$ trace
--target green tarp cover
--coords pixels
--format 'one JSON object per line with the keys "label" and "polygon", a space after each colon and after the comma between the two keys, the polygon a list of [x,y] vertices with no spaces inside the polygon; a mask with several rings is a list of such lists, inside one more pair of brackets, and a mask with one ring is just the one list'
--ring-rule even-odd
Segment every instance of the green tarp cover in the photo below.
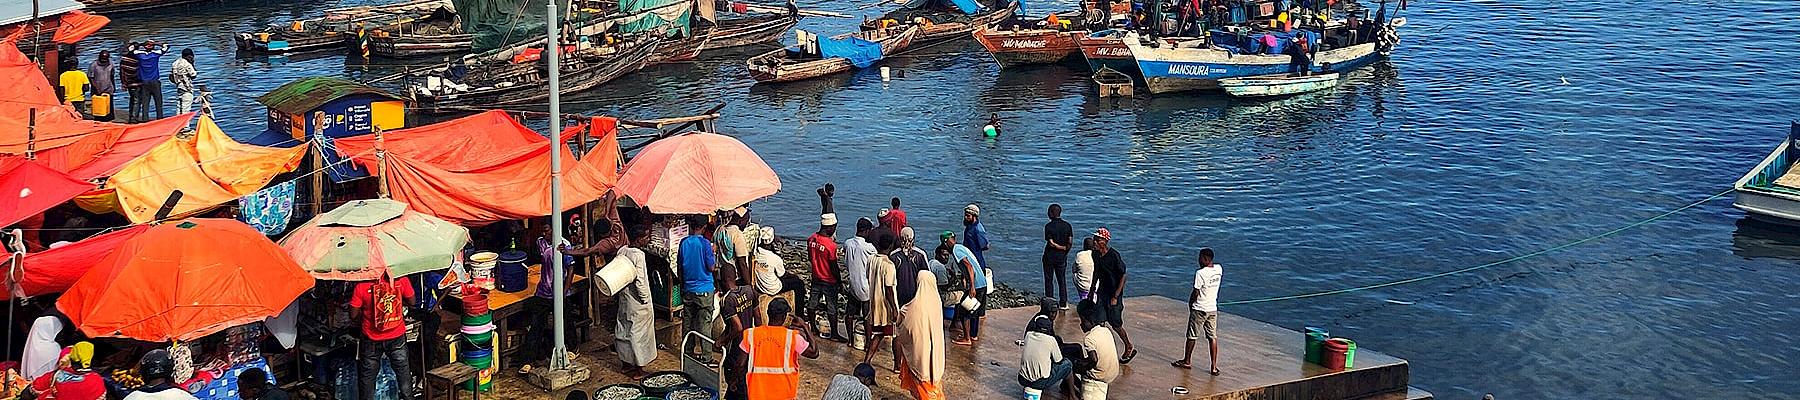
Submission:
{"label": "green tarp cover", "polygon": [[[549,0],[451,0],[457,11],[462,17],[465,31],[474,35],[473,47],[476,52],[489,50],[530,38],[541,38],[545,32],[546,6]],[[567,10],[568,0],[558,0],[559,10]]]}

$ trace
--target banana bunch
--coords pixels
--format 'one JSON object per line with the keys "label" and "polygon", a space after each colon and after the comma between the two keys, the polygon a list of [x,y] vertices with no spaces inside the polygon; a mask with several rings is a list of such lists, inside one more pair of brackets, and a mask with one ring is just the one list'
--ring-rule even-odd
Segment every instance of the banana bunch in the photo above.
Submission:
{"label": "banana bunch", "polygon": [[112,374],[113,380],[125,388],[137,388],[144,385],[143,380],[130,369],[117,369]]}

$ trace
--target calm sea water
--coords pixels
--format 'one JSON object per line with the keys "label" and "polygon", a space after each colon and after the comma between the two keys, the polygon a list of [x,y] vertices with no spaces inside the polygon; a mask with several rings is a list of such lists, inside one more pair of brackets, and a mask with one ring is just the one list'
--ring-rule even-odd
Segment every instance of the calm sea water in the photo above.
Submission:
{"label": "calm sea water", "polygon": [[[836,182],[840,214],[872,216],[892,196],[903,197],[913,223],[930,231],[958,228],[960,207],[978,202],[995,243],[990,257],[1001,280],[1020,287],[1037,288],[1044,206],[1060,202],[1078,230],[1110,227],[1131,269],[1130,293],[1186,296],[1197,248],[1213,246],[1226,270],[1223,300],[1244,300],[1380,283],[1472,266],[1589,237],[1718,193],[1767,153],[1800,111],[1800,64],[1794,63],[1800,4],[1790,0],[1596,1],[1420,1],[1405,12],[1404,42],[1392,60],[1353,74],[1335,91],[1269,101],[1233,100],[1218,94],[1182,94],[1123,100],[1097,98],[1082,68],[1054,66],[1002,72],[972,41],[931,47],[886,62],[906,76],[884,84],[873,71],[781,86],[752,85],[740,62],[752,49],[640,72],[574,99],[565,110],[642,118],[691,114],[725,102],[721,130],[747,141],[780,173],[787,190],[756,205],[758,218],[786,234],[802,234],[816,224],[816,186]],[[1294,328],[1317,325],[1413,363],[1413,384],[1452,400],[1493,392],[1500,398],[1780,398],[1799,392],[1800,232],[1746,221],[1725,197],[1627,232],[1560,251],[1463,275],[1342,295],[1229,307],[1228,311]],[[269,60],[235,60],[229,33],[352,2],[244,2],[121,16],[96,41],[156,37],[199,52],[202,80],[214,88],[223,127],[244,136],[263,128],[255,96],[302,75],[378,75],[339,54]],[[847,31],[856,21],[814,18],[802,25],[820,32]],[[991,140],[977,134],[990,112],[1003,118],[1003,135]],[[801,6],[857,13],[851,2],[813,0]]]}

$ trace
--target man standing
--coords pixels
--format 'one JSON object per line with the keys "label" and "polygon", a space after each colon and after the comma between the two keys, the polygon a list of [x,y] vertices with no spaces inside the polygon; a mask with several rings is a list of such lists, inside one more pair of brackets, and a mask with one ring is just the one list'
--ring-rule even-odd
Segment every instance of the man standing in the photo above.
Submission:
{"label": "man standing", "polygon": [[647,245],[651,236],[647,226],[639,226],[630,236],[629,245],[618,249],[616,257],[627,261],[635,271],[633,281],[620,291],[620,296],[616,298],[617,314],[614,330],[614,348],[624,366],[623,371],[629,378],[640,379],[647,374],[644,370],[658,355],[654,323],[654,308],[648,274],[649,266],[642,248]]}
{"label": "man standing", "polygon": [[88,68],[87,73],[90,83],[91,100],[89,104],[90,112],[94,119],[100,121],[113,121],[113,95],[116,89],[115,82],[115,71],[117,67],[111,59],[110,52],[103,50],[98,53],[96,60]]}
{"label": "man standing", "polygon": [[[680,242],[677,256],[683,281],[683,290],[682,299],[685,312],[684,321],[687,332],[697,332],[704,337],[711,338],[713,313],[715,307],[714,298],[717,289],[715,285],[714,275],[717,271],[717,260],[712,244],[705,235],[707,225],[706,216],[689,216],[687,223],[691,234]],[[689,356],[709,365],[715,364],[705,353],[705,349],[696,342],[684,350]]]}
{"label": "man standing", "polygon": [[1074,278],[1078,301],[1088,300],[1092,297],[1094,270],[1093,250],[1094,246],[1094,240],[1092,236],[1084,238],[1083,248],[1075,256]]}
{"label": "man standing", "polygon": [[162,45],[153,40],[148,40],[132,52],[132,57],[137,60],[136,77],[140,92],[144,97],[142,116],[136,117],[138,122],[148,121],[151,109],[155,109],[156,119],[164,118],[163,101],[160,82],[160,59],[167,51],[167,45]]}
{"label": "man standing", "polygon": [[893,197],[890,201],[891,208],[888,209],[884,215],[880,217],[880,223],[882,227],[887,229],[895,235],[900,235],[902,230],[908,226],[907,215],[901,208],[901,200],[897,197]]}
{"label": "man standing", "polygon": [[910,227],[905,227],[900,234],[900,241],[889,255],[890,259],[894,262],[896,274],[895,290],[897,298],[896,303],[903,306],[910,303],[918,291],[917,272],[927,270],[927,255],[915,245],[915,231]]}
{"label": "man standing", "polygon": [[749,371],[746,378],[747,384],[745,388],[749,399],[766,400],[797,400],[800,378],[798,357],[804,356],[809,359],[817,359],[818,351],[807,342],[809,327],[802,321],[788,319],[790,307],[786,300],[777,298],[771,301],[768,308],[769,320],[761,326],[745,330],[744,337],[739,346],[748,356]]}
{"label": "man standing", "polygon": [[815,314],[822,312],[826,314],[827,323],[832,332],[828,337],[822,330],[818,333],[821,338],[840,342],[847,341],[836,328],[841,305],[839,300],[840,292],[839,280],[837,276],[838,248],[834,238],[837,221],[834,213],[822,214],[820,229],[808,238],[808,251],[813,277],[809,293],[811,297],[808,303]]}
{"label": "man standing", "polygon": [[1122,316],[1123,312],[1122,299],[1126,275],[1125,265],[1118,251],[1110,247],[1111,234],[1109,230],[1103,227],[1097,230],[1094,235],[1095,246],[1093,255],[1095,267],[1094,297],[1102,312],[1105,321],[1115,330],[1127,348],[1119,359],[1119,363],[1129,363],[1137,353],[1123,325]]}
{"label": "man standing", "polygon": [[402,277],[397,279],[365,282],[355,284],[349,303],[352,315],[360,316],[363,336],[359,348],[360,371],[359,390],[366,399],[376,392],[375,381],[381,369],[381,363],[385,358],[394,372],[402,400],[414,398],[411,374],[404,337],[406,329],[404,310],[416,301],[416,295],[408,278]]}
{"label": "man standing", "polygon": [[1175,361],[1172,366],[1184,369],[1191,369],[1191,359],[1196,342],[1203,335],[1209,344],[1211,364],[1210,374],[1216,376],[1221,373],[1217,365],[1218,358],[1217,327],[1217,294],[1222,278],[1222,268],[1213,262],[1214,252],[1209,248],[1202,248],[1198,257],[1199,266],[1195,275],[1194,288],[1190,296],[1191,309],[1188,326],[1185,357],[1181,360]]}
{"label": "man standing", "polygon": [[[177,386],[171,380],[174,367],[174,360],[168,350],[159,348],[148,351],[141,359],[138,368],[139,376],[144,380],[144,385],[124,396],[123,400],[197,400],[193,395]],[[408,382],[402,381],[404,393],[410,394],[410,387]],[[372,381],[365,380],[370,385],[364,390],[372,390]],[[400,366],[396,366],[396,374],[403,374],[407,372],[400,372]]]}
{"label": "man standing", "polygon": [[139,117],[146,108],[144,105],[147,99],[142,93],[142,87],[138,80],[139,62],[134,53],[142,46],[137,42],[131,42],[120,52],[119,75],[122,83],[128,92],[128,111],[126,122],[145,122]]}
{"label": "man standing", "polygon": [[845,306],[846,330],[855,330],[851,326],[857,326],[859,321],[866,321],[871,297],[870,270],[869,264],[877,252],[877,248],[869,238],[874,237],[875,229],[873,221],[867,218],[858,218],[855,235],[843,243],[845,272],[843,277],[847,284],[851,299]]}
{"label": "man standing", "polygon": [[714,234],[714,241],[720,262],[726,274],[722,277],[722,289],[728,290],[742,284],[747,284],[753,276],[749,260],[754,252],[746,239],[746,233],[743,228],[747,223],[748,207],[740,206],[733,210],[722,213],[723,226]]}
{"label": "man standing", "polygon": [[986,268],[992,267],[985,259],[985,253],[989,248],[989,239],[984,227],[980,221],[980,208],[974,204],[969,204],[964,209],[964,216],[965,230],[962,244],[968,248],[979,262],[980,266]]}
{"label": "man standing", "polygon": [[196,58],[192,49],[183,49],[180,58],[173,63],[169,79],[176,89],[179,96],[178,104],[179,114],[187,113],[191,110],[195,97],[195,81],[197,74],[194,63]]}
{"label": "man standing", "polygon": [[[1053,293],[1058,294],[1060,308],[1066,310],[1068,306],[1067,286],[1066,281],[1068,255],[1072,242],[1072,226],[1061,218],[1062,210],[1060,204],[1051,204],[1047,210],[1050,221],[1044,225],[1044,238],[1046,242],[1042,260],[1044,272],[1044,293],[1046,297]],[[1054,286],[1052,281],[1054,277]]]}
{"label": "man standing", "polygon": [[64,70],[59,76],[59,84],[57,88],[60,92],[64,103],[68,104],[75,108],[78,113],[87,114],[88,110],[86,106],[86,94],[89,90],[90,84],[88,75],[79,68],[78,63],[74,58],[66,59]]}
{"label": "man standing", "polygon": [[[898,309],[896,286],[897,275],[895,262],[889,256],[895,245],[894,235],[878,235],[875,246],[876,252],[870,259],[867,279],[870,284],[870,301],[868,305],[868,316],[865,320],[865,344],[866,350],[863,362],[868,363],[872,361],[873,357],[879,350],[885,338],[893,335],[893,329],[897,319]],[[899,352],[894,352],[894,363],[896,369],[899,364]]]}

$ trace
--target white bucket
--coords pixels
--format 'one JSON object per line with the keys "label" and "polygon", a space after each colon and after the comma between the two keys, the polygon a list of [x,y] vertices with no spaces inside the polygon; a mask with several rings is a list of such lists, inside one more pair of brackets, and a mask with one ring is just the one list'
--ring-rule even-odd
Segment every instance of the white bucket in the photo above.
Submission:
{"label": "white bucket", "polygon": [[613,296],[636,279],[636,269],[626,257],[615,257],[596,273],[598,277],[598,287],[604,295]]}
{"label": "white bucket", "polygon": [[469,267],[472,281],[476,284],[491,291],[494,287],[494,270],[497,265],[498,254],[493,252],[478,252],[469,257]]}
{"label": "white bucket", "polygon": [[886,82],[891,80],[891,72],[890,67],[886,66],[882,66],[880,69],[880,74],[882,78],[882,81]]}
{"label": "white bucket", "polygon": [[1043,391],[1028,387],[1024,389],[1024,400],[1040,400],[1042,392]]}

